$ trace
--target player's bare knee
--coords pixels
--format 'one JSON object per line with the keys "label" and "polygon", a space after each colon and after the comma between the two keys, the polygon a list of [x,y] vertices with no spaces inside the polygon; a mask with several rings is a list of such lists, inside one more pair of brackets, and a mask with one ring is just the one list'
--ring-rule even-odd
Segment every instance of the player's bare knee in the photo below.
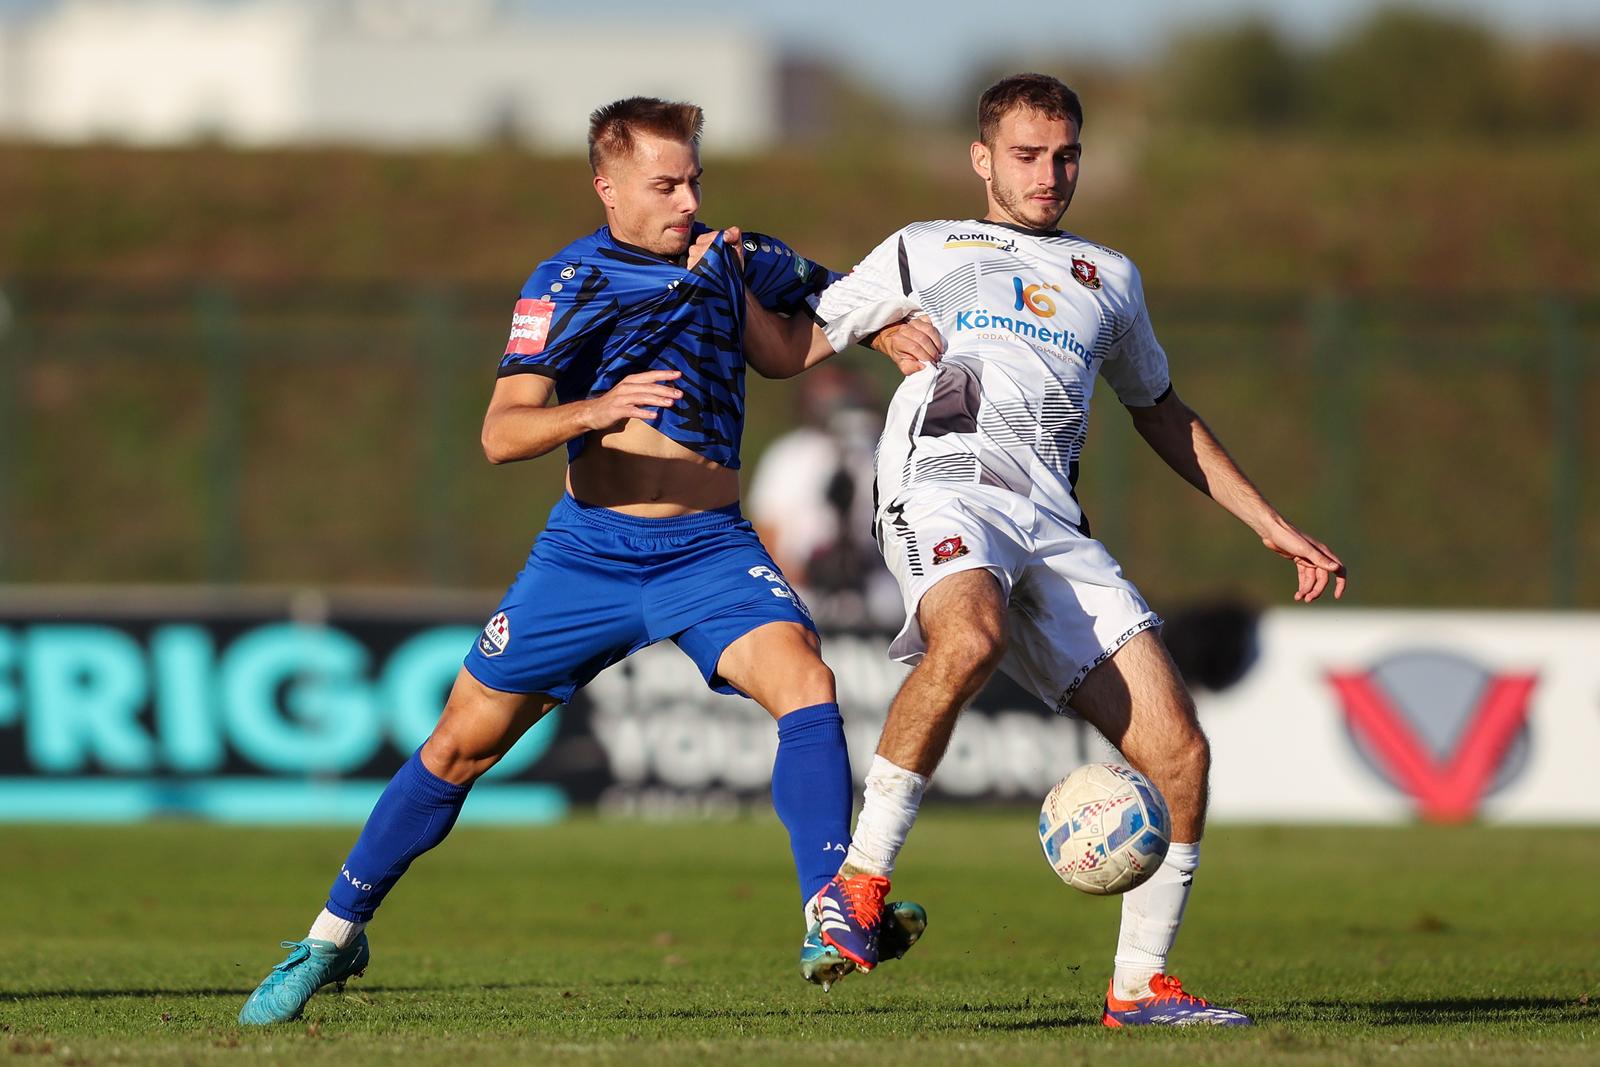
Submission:
{"label": "player's bare knee", "polygon": [[834,701],[836,697],[836,681],[832,671],[819,657],[811,657],[809,661],[797,667],[791,685],[792,693],[787,701],[791,706],[788,710],[795,708]]}
{"label": "player's bare knee", "polygon": [[438,777],[455,785],[469,785],[493,767],[500,757],[500,753],[482,753],[470,751],[460,743],[453,733],[436,729],[423,745],[421,757],[425,768]]}

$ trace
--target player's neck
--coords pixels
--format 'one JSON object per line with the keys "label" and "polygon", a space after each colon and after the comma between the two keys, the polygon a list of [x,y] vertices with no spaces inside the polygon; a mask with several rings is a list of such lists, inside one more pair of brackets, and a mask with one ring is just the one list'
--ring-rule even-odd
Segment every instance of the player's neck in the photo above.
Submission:
{"label": "player's neck", "polygon": [[664,262],[682,266],[687,263],[687,252],[675,256],[656,251],[632,239],[635,235],[624,233],[613,220],[607,224],[613,242],[629,251],[659,259]]}
{"label": "player's neck", "polygon": [[1030,226],[1011,217],[998,208],[991,206],[990,210],[981,221],[989,224],[996,225],[1032,236],[1051,236],[1060,232],[1056,225],[1060,222],[1059,216],[1053,225],[1046,227],[1036,227]]}

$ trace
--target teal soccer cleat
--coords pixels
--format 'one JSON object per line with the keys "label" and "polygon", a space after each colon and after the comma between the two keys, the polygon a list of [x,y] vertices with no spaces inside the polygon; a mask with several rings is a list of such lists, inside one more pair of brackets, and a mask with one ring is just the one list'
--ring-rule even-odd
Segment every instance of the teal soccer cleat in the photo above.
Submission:
{"label": "teal soccer cleat", "polygon": [[[880,924],[878,934],[879,960],[902,958],[921,936],[927,925],[926,910],[915,902],[891,902],[886,905],[884,918]],[[857,970],[856,964],[822,940],[820,921],[811,926],[802,945],[800,957],[801,974],[807,981],[820,985],[826,993],[833,983]]]}
{"label": "teal soccer cleat", "polygon": [[340,951],[332,942],[308,938],[302,941],[284,941],[280,946],[291,950],[287,958],[273,968],[247,1000],[239,1015],[239,1023],[246,1025],[263,1025],[290,1021],[298,1017],[311,997],[322,987],[334,983],[340,991],[350,977],[362,974],[370,959],[368,940],[364,932],[348,947]]}
{"label": "teal soccer cleat", "polygon": [[927,913],[921,905],[910,901],[889,902],[886,906],[886,915],[881,925],[879,935],[879,960],[901,959],[921,937],[927,926]]}

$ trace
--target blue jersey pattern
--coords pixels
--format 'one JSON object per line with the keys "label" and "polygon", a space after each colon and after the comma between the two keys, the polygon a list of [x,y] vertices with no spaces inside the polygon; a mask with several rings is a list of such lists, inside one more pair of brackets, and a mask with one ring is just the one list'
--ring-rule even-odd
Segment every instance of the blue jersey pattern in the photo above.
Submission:
{"label": "blue jersey pattern", "polygon": [[[500,365],[499,376],[533,372],[555,378],[558,402],[568,402],[604,394],[629,375],[652,369],[676,369],[683,375],[673,383],[685,396],[649,421],[654,429],[724,467],[737,468],[744,417],[744,293],[746,286],[766,309],[788,314],[805,310],[805,300],[839,277],[765,234],[744,234],[742,271],[720,235],[693,270],[614,238],[606,226],[538,265],[522,289],[510,343]],[[581,454],[584,437],[567,442],[569,463]],[[696,224],[696,237],[709,228]]]}

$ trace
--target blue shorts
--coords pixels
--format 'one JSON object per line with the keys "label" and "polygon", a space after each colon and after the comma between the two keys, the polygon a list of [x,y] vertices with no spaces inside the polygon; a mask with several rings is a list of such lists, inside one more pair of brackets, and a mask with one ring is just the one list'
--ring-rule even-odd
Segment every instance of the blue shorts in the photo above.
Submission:
{"label": "blue shorts", "polygon": [[771,622],[794,622],[816,631],[807,609],[785,580],[737,505],[666,519],[639,518],[582,503],[565,494],[553,509],[523,568],[463,663],[484,686],[511,693],[544,693],[564,702],[606,667],[651,644],[669,638],[691,657],[713,690],[736,693],[715,671],[723,651],[745,633]]}

